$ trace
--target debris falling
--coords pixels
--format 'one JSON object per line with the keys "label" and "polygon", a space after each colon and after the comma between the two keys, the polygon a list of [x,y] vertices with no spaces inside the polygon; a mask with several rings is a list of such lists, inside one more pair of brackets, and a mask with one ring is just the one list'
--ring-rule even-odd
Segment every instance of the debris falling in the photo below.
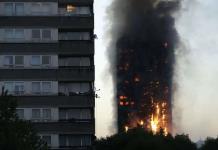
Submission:
{"label": "debris falling", "polygon": [[140,126],[155,133],[159,131],[162,128],[166,134],[171,129],[171,90],[174,56],[174,51],[177,41],[177,33],[174,27],[174,19],[172,15],[179,7],[179,1],[143,0],[114,0],[109,10],[111,21],[112,22],[111,33],[110,49],[115,49],[114,53],[109,50],[110,59],[113,65],[111,66],[115,73],[114,77],[116,85],[118,112],[118,132],[127,131],[134,127]]}

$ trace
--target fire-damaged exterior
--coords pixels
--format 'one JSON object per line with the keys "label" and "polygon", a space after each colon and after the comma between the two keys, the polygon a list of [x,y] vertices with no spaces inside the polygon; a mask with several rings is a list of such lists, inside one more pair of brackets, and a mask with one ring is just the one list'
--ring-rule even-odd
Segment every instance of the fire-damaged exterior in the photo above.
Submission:
{"label": "fire-damaged exterior", "polygon": [[47,143],[50,149],[59,150],[77,150],[75,149],[85,150],[92,149],[92,144],[95,137],[95,123],[94,110],[95,104],[94,81],[95,77],[94,60],[94,39],[95,37],[93,33],[94,25],[93,0],[0,0],[0,72],[0,86],[8,90],[8,93],[18,97],[18,103],[17,114],[22,119],[32,121],[33,125],[38,132],[40,137]]}
{"label": "fire-damaged exterior", "polygon": [[156,133],[162,128],[166,134],[171,131],[171,119],[172,121],[171,109],[172,78],[174,58],[174,49],[177,42],[177,33],[174,27],[174,19],[172,16],[172,12],[178,7],[179,3],[174,1],[155,1],[143,0],[139,1],[131,0],[125,1],[125,6],[123,6],[121,0],[113,3],[114,13],[119,19],[123,21],[122,25],[116,24],[114,26],[118,30],[120,34],[115,33],[117,40],[113,43],[116,43],[116,81],[117,93],[118,115],[118,132],[127,131],[131,128],[139,126]]}

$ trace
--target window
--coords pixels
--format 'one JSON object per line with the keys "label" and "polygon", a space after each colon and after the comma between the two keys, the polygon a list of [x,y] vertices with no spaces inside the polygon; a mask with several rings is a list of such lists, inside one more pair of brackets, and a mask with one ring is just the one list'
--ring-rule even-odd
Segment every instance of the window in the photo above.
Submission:
{"label": "window", "polygon": [[51,120],[51,109],[47,108],[42,108],[44,109],[40,108],[33,108],[32,111],[32,119],[34,120],[35,119],[43,121]]}
{"label": "window", "polygon": [[42,56],[42,65],[46,65],[44,66],[50,65],[51,60],[51,56]]}
{"label": "window", "polygon": [[81,120],[79,119],[83,120],[86,120],[91,119],[91,110],[87,109],[60,109],[59,114],[60,120],[69,120],[74,119]]}
{"label": "window", "polygon": [[73,92],[78,93],[82,93],[89,92],[90,88],[89,83],[72,83],[70,86],[70,91]]}
{"label": "window", "polygon": [[31,63],[31,65],[35,66],[39,66],[41,64],[40,60],[40,56],[32,56]]}
{"label": "window", "polygon": [[82,15],[89,14],[91,14],[90,7],[79,7],[78,13]]}
{"label": "window", "polygon": [[43,141],[47,143],[48,146],[51,146],[51,136],[47,135],[43,135],[42,138]]}
{"label": "window", "polygon": [[24,15],[24,3],[15,3],[15,14],[18,15]]}
{"label": "window", "polygon": [[64,94],[67,95],[83,94],[88,94],[90,92],[91,88],[91,84],[87,82],[83,82],[79,83],[60,83],[59,86],[59,92]]}
{"label": "window", "polygon": [[51,93],[51,82],[42,82],[42,92],[45,93]]}
{"label": "window", "polygon": [[5,38],[8,39],[13,39],[14,37],[14,33],[13,29],[5,29]]}
{"label": "window", "polygon": [[68,146],[67,137],[66,135],[60,135],[59,137],[59,141],[60,147],[63,147]]}
{"label": "window", "polygon": [[83,135],[85,136],[81,136],[81,145],[84,146],[90,146],[91,144],[91,137],[87,135]]}
{"label": "window", "polygon": [[44,94],[50,94],[52,89],[52,84],[51,86],[52,83],[48,81],[46,82],[32,82],[32,93],[35,94],[41,94],[39,93]]}
{"label": "window", "polygon": [[90,87],[89,83],[80,83],[80,91],[81,93],[88,92],[89,92],[90,88]]}
{"label": "window", "polygon": [[52,9],[51,3],[47,2],[35,2],[33,3],[32,4],[32,10],[31,8],[32,13],[30,14],[35,15],[48,15],[51,11],[51,7]]}
{"label": "window", "polygon": [[32,39],[40,39],[40,29],[33,29],[32,32]]}
{"label": "window", "polygon": [[15,29],[14,38],[17,39],[24,39],[24,29]]}
{"label": "window", "polygon": [[36,56],[32,56],[31,61],[31,65],[36,66],[40,66],[41,65],[45,67],[46,65],[46,67],[51,65],[51,56],[38,56],[34,55]]}
{"label": "window", "polygon": [[23,66],[24,64],[24,56],[4,56],[4,66],[11,67],[15,66],[13,65],[18,66]]}
{"label": "window", "polygon": [[40,109],[32,109],[32,119],[40,119]]}
{"label": "window", "polygon": [[43,119],[50,120],[51,118],[51,109],[44,109],[42,110],[43,118]]}
{"label": "window", "polygon": [[90,58],[86,57],[81,57],[80,62],[80,66],[90,66]]}
{"label": "window", "polygon": [[4,6],[4,11],[5,15],[13,15],[13,3],[5,3]]}
{"label": "window", "polygon": [[60,135],[60,145],[61,147],[70,146],[90,146],[91,144],[91,136],[87,135]]}
{"label": "window", "polygon": [[73,58],[68,58],[68,64],[67,62],[68,66],[80,66],[80,58],[78,57],[71,57]]}
{"label": "window", "polygon": [[63,32],[59,34],[59,40],[90,40],[91,38],[90,33],[88,32]]}
{"label": "window", "polygon": [[51,39],[51,30],[45,29],[46,30],[42,30],[42,39]]}
{"label": "window", "polygon": [[32,2],[32,8],[31,6],[32,10],[31,8],[32,14],[39,14],[41,9],[40,10],[41,4],[41,3],[34,2],[33,4]]}
{"label": "window", "polygon": [[32,32],[32,39],[36,39],[41,40],[42,39],[47,40],[51,40],[51,30],[49,29],[33,29]]}
{"label": "window", "polygon": [[90,15],[91,13],[90,7],[84,6],[84,7],[69,5],[67,5],[65,9],[67,10],[63,12],[66,12],[66,15]]}
{"label": "window", "polygon": [[14,92],[16,95],[20,95],[24,94],[24,82],[15,82],[14,85]]}
{"label": "window", "polygon": [[13,56],[4,56],[4,65],[7,66],[13,66]]}
{"label": "window", "polygon": [[47,2],[43,2],[42,4],[41,2],[41,9],[44,14],[49,14],[51,12],[52,6],[51,8],[51,3]]}
{"label": "window", "polygon": [[88,57],[70,57],[66,58],[60,58],[59,61],[59,65],[63,67],[66,66],[73,66],[71,67],[76,66],[89,66],[91,65],[90,60],[90,58]]}
{"label": "window", "polygon": [[24,29],[7,29],[3,30],[5,31],[5,38],[8,39],[24,39]]}
{"label": "window", "polygon": [[16,112],[19,118],[20,119],[24,119],[24,109],[16,109]]}
{"label": "window", "polygon": [[7,89],[8,93],[8,94],[12,94],[14,91],[14,86],[13,82],[4,82],[4,87],[6,91]]}
{"label": "window", "polygon": [[9,94],[22,95],[23,95],[25,90],[24,87],[24,82],[15,82],[12,81],[8,82],[4,82],[4,85],[2,85],[6,88],[4,89],[7,90]]}
{"label": "window", "polygon": [[80,118],[83,119],[91,119],[91,111],[88,109],[80,109]]}
{"label": "window", "polygon": [[36,94],[40,94],[40,88],[41,90],[40,86],[40,82],[32,82],[32,93]]}
{"label": "window", "polygon": [[24,64],[24,57],[22,56],[15,56],[15,65],[19,66],[23,66]]}
{"label": "window", "polygon": [[82,32],[81,37],[80,36],[81,40],[90,40],[91,39],[90,34],[89,32]]}
{"label": "window", "polygon": [[11,15],[9,16],[14,15],[24,15],[24,3],[5,3],[4,7],[4,11],[5,15]]}

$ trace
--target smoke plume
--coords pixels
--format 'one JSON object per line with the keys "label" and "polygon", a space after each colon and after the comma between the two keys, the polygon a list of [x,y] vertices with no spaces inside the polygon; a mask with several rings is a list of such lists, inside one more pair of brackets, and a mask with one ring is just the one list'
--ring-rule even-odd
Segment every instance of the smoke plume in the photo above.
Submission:
{"label": "smoke plume", "polygon": [[[160,105],[164,107],[167,102],[167,110],[163,109],[161,112],[167,112],[167,118],[165,122],[171,123],[171,93],[174,58],[174,50],[176,47],[178,40],[177,33],[174,25],[175,21],[172,15],[179,7],[179,1],[143,0],[114,0],[108,11],[110,19],[110,31],[108,34],[111,40],[109,42],[108,53],[111,64],[111,69],[114,75],[114,80],[116,87],[116,99],[115,104],[118,108],[118,130],[120,131],[124,130],[124,125],[132,126],[136,126],[138,120],[141,120],[141,125],[143,125],[147,128],[155,105],[160,102],[164,105]],[[162,114],[164,119],[165,115],[166,114]]]}
{"label": "smoke plume", "polygon": [[176,132],[184,132],[190,134],[191,138],[195,140],[198,140],[207,136],[218,136],[218,123],[217,119],[218,113],[218,82],[217,78],[218,70],[217,63],[218,65],[218,32],[217,28],[218,24],[217,13],[218,15],[217,1],[213,0],[184,0],[182,3],[182,8],[178,15],[178,19],[176,21],[176,27],[182,42],[176,52],[176,61],[174,82],[176,85],[174,97],[174,123],[176,127]]}

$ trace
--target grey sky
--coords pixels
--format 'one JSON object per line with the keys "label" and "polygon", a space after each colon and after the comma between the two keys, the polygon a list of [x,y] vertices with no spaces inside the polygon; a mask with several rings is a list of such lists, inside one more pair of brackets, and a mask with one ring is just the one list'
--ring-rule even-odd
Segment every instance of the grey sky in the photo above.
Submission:
{"label": "grey sky", "polygon": [[176,126],[176,131],[188,133],[192,139],[197,140],[200,138],[204,138],[207,136],[218,136],[218,122],[217,118],[218,114],[218,82],[217,78],[218,72],[218,32],[217,28],[218,24],[218,9],[216,0],[183,0],[183,9],[177,20],[177,29],[181,38],[183,46],[178,49],[176,61],[177,61],[175,76],[176,90],[174,98],[175,101],[174,106],[174,122]]}

